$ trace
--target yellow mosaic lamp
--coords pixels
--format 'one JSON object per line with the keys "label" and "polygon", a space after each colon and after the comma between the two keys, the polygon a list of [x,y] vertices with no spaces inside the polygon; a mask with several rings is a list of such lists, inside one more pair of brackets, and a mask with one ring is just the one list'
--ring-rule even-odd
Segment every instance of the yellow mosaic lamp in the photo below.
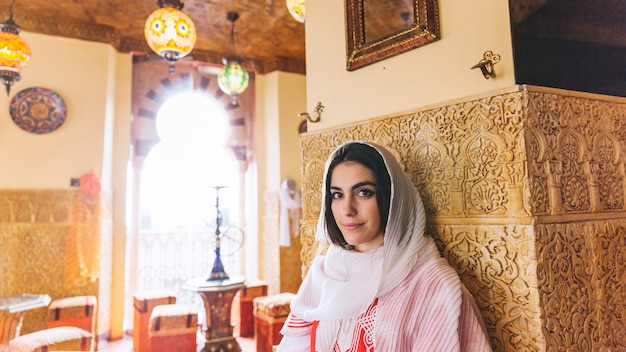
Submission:
{"label": "yellow mosaic lamp", "polygon": [[31,50],[29,46],[23,38],[18,35],[21,29],[13,20],[12,7],[15,1],[10,4],[9,13],[9,18],[4,22],[0,23],[0,80],[5,85],[7,96],[13,83],[20,80],[20,71],[29,64],[31,57]]}
{"label": "yellow mosaic lamp", "polygon": [[305,0],[286,0],[286,4],[289,11],[292,16],[295,19],[299,22],[304,23],[305,21]]}
{"label": "yellow mosaic lamp", "polygon": [[144,30],[144,35],[147,43],[154,52],[171,63],[173,63],[189,54],[195,46],[197,34],[196,28],[191,18],[181,11],[183,5],[180,1],[174,0],[159,0],[158,3],[161,7],[150,14],[145,23]]}

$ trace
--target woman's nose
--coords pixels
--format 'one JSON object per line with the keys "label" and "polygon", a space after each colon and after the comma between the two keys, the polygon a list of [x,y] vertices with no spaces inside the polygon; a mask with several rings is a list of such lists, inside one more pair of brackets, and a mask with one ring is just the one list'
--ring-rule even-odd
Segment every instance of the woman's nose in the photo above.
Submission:
{"label": "woman's nose", "polygon": [[356,208],[355,208],[353,203],[353,199],[349,197],[345,197],[343,202],[341,211],[344,216],[352,216],[356,214]]}

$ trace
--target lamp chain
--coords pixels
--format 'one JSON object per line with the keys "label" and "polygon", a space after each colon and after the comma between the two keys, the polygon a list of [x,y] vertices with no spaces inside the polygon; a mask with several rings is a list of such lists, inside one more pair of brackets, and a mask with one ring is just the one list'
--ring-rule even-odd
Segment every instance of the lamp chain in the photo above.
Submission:
{"label": "lamp chain", "polygon": [[238,62],[243,61],[238,51],[236,40],[237,32],[235,24],[239,17],[239,14],[235,12],[230,12],[227,14],[227,18],[231,23],[231,29],[229,46],[229,50],[227,54],[227,61],[234,60]]}

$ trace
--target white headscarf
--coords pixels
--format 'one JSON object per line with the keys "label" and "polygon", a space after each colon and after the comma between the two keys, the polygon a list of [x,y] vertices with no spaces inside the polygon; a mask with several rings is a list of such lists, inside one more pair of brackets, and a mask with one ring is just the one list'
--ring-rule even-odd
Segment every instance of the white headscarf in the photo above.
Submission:
{"label": "white headscarf", "polygon": [[292,302],[291,309],[296,316],[309,321],[319,321],[316,344],[319,351],[331,351],[339,329],[345,324],[350,324],[372,304],[375,298],[384,295],[399,284],[415,266],[422,250],[433,250],[432,239],[424,236],[425,214],[421,199],[415,187],[395,158],[388,150],[372,142],[360,141],[352,141],[340,145],[330,156],[326,164],[322,190],[322,203],[316,236],[317,240],[329,242],[326,225],[325,210],[327,192],[326,183],[330,164],[340,150],[350,144],[359,143],[371,146],[382,156],[391,180],[390,210],[384,236],[384,245],[378,249],[364,253],[349,251],[331,244],[325,257],[316,258],[296,297]]}

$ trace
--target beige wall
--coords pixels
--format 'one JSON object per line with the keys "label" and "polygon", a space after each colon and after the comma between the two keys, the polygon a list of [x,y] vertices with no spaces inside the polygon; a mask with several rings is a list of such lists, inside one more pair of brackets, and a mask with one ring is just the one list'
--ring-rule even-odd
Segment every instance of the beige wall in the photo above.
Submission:
{"label": "beige wall", "polygon": [[[250,240],[258,242],[258,277],[268,282],[269,293],[278,293],[280,289],[280,268],[278,238],[278,197],[277,192],[284,177],[292,177],[300,186],[301,174],[301,159],[299,141],[298,126],[301,120],[296,116],[306,109],[305,103],[306,95],[306,79],[304,75],[280,72],[276,71],[265,75],[260,75],[257,80],[256,113],[256,162],[254,166],[258,172],[258,204],[257,215],[259,220],[258,237]],[[250,250],[250,243],[245,247]]]}
{"label": "beige wall", "polygon": [[298,128],[303,118],[298,117],[299,113],[306,111],[306,77],[303,75],[290,73],[276,72],[269,74],[278,76],[278,92],[279,97],[278,112],[279,119],[278,123],[280,136],[280,151],[279,155],[280,169],[280,182],[286,177],[294,179],[300,187],[301,175],[301,157]]}
{"label": "beige wall", "polygon": [[[112,118],[115,105],[119,102],[110,94],[115,80],[124,78],[112,75],[118,61],[131,60],[129,55],[122,56],[110,55],[115,52],[107,45],[28,33],[21,33],[33,51],[31,63],[22,72],[22,79],[14,84],[8,97],[4,94],[0,94],[0,106],[4,112],[0,121],[0,159],[6,172],[0,173],[0,185],[4,188],[70,188],[70,178],[92,171],[101,177],[104,163],[105,150],[104,133],[107,118]],[[59,93],[66,103],[68,112],[66,122],[57,130],[48,134],[37,135],[23,131],[14,124],[9,113],[9,105],[12,98],[21,90],[30,87],[46,87]]]}
{"label": "beige wall", "polygon": [[265,75],[258,75],[256,100],[257,104],[256,131],[258,158],[262,158],[264,154],[271,157],[267,160],[259,160],[270,163],[271,167],[259,166],[259,171],[261,180],[260,187],[276,191],[284,177],[290,177],[299,182],[301,173],[298,126],[302,120],[297,115],[306,110],[306,79],[305,75],[276,71]]}
{"label": "beige wall", "polygon": [[[477,0],[473,1],[439,1],[440,13],[441,40],[351,72],[346,70],[345,18],[344,1],[328,0],[318,0],[307,4],[306,43],[307,75],[307,109],[311,114],[316,102],[321,101],[325,107],[320,124],[309,124],[309,131],[318,130],[369,118],[383,116],[465,96],[512,86],[514,82],[513,61],[509,19],[508,1]],[[483,53],[488,50],[501,55],[501,61],[495,66],[498,78],[485,80],[479,70],[470,68],[483,58]]]}

